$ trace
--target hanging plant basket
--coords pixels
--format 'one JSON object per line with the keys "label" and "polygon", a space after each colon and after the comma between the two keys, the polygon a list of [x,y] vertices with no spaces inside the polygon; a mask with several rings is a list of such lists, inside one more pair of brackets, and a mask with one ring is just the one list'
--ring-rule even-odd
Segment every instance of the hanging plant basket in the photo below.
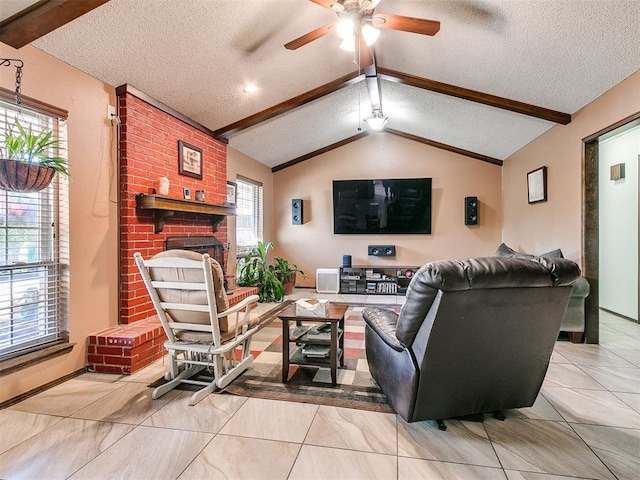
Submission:
{"label": "hanging plant basket", "polygon": [[34,192],[42,190],[48,186],[51,182],[55,173],[53,168],[35,163],[30,163],[7,159],[0,158],[0,189],[17,192]]}

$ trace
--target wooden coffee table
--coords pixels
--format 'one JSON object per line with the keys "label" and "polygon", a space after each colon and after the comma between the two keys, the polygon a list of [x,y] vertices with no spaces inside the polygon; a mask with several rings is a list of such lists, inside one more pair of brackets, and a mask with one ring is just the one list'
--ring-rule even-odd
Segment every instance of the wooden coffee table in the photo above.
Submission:
{"label": "wooden coffee table", "polygon": [[[282,346],[283,358],[282,380],[284,383],[288,382],[289,366],[294,365],[330,366],[332,385],[337,385],[337,368],[344,365],[344,318],[348,305],[328,304],[328,315],[324,317],[305,316],[296,314],[296,307],[295,302],[277,315],[282,320],[283,336],[283,342]],[[306,340],[304,335],[296,340],[291,340],[290,322],[294,322],[298,325],[323,322],[330,323],[330,340]],[[317,358],[305,357],[302,352],[302,344],[311,345],[330,345],[330,351],[329,358]],[[291,355],[290,351],[291,342],[299,346]]]}

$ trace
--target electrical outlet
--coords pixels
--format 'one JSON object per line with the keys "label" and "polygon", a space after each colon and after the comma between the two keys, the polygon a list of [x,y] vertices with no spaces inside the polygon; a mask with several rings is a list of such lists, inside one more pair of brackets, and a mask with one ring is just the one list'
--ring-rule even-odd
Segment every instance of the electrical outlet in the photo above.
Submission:
{"label": "electrical outlet", "polygon": [[113,117],[117,116],[116,108],[114,106],[110,105],[108,105],[107,114],[107,118],[108,120],[112,120]]}

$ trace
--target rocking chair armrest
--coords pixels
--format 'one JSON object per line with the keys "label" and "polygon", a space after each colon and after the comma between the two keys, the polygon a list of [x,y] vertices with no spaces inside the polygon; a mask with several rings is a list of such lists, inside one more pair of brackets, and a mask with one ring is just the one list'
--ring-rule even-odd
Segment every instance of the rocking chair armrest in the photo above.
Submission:
{"label": "rocking chair armrest", "polygon": [[239,334],[243,334],[248,331],[250,324],[250,315],[252,304],[258,301],[259,297],[258,295],[251,295],[232,307],[222,312],[218,312],[218,318],[226,316],[235,315],[235,333],[234,337],[237,339]]}
{"label": "rocking chair armrest", "polygon": [[238,303],[232,307],[222,312],[218,312],[217,316],[220,318],[240,311],[247,307],[250,312],[251,305],[259,300],[259,295],[251,295]]}

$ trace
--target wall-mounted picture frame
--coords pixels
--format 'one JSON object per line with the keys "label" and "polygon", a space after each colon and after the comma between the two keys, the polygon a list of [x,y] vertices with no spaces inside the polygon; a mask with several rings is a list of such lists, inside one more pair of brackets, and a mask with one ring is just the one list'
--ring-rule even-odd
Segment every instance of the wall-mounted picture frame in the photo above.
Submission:
{"label": "wall-mounted picture frame", "polygon": [[179,174],[199,179],[203,178],[202,170],[203,168],[203,149],[180,140],[178,141],[179,165]]}
{"label": "wall-mounted picture frame", "polygon": [[527,173],[527,181],[528,203],[531,204],[547,201],[547,167],[544,166]]}
{"label": "wall-mounted picture frame", "polygon": [[236,183],[228,181],[227,180],[226,194],[226,198],[225,205],[236,207],[237,197],[237,187]]}

